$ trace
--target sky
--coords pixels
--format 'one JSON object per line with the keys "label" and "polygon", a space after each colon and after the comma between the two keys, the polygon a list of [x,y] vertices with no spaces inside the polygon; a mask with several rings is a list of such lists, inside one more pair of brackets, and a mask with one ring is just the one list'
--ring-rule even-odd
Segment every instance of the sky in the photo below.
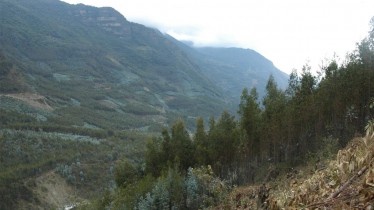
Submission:
{"label": "sky", "polygon": [[100,0],[63,0],[68,3],[73,4],[81,3],[98,7],[109,6],[114,8],[122,14],[127,20],[155,28],[180,40],[191,41],[197,46],[236,47],[253,49],[266,57],[273,62],[275,66],[289,74],[294,68],[299,70],[307,63],[312,66],[313,71],[318,71],[321,65],[335,56],[342,62],[345,58],[346,54],[353,51],[357,43],[366,37],[370,28],[369,23],[374,14],[374,0],[224,0]]}

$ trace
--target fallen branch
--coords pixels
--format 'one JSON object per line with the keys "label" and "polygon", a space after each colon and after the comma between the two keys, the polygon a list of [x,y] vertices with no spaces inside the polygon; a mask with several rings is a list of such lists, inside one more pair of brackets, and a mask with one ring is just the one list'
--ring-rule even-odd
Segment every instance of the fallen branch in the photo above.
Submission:
{"label": "fallen branch", "polygon": [[368,168],[369,167],[365,166],[345,183],[335,192],[328,197],[325,201],[310,204],[305,208],[313,208],[319,206],[323,206],[327,205],[331,202],[335,200],[336,197],[350,185],[351,185],[353,181],[364,174]]}
{"label": "fallen branch", "polygon": [[342,201],[348,199],[352,198],[354,196],[350,195],[344,195],[340,197],[335,199],[327,199],[324,201],[316,203],[308,204],[310,205],[306,206],[306,209],[313,208],[317,207],[324,206],[324,207],[333,205],[334,202],[338,200]]}
{"label": "fallen branch", "polygon": [[364,166],[359,172],[352,177],[345,183],[335,192],[328,197],[326,201],[336,198],[336,197],[350,185],[351,185],[353,181],[365,173],[368,168],[367,166]]}

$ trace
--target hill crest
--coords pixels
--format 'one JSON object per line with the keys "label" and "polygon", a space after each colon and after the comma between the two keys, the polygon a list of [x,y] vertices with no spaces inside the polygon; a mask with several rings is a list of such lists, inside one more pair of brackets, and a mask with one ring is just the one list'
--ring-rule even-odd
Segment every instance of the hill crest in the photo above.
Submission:
{"label": "hill crest", "polygon": [[[226,69],[227,59],[223,62],[211,55],[203,54],[201,50],[189,47],[155,29],[127,21],[125,17],[111,7],[97,8],[81,4],[72,5],[56,0],[44,0],[32,1],[20,0],[12,1],[6,0],[0,3],[2,10],[0,42],[0,49],[6,59],[11,63],[26,89],[19,89],[15,93],[29,92],[33,94],[38,94],[46,98],[46,103],[52,107],[54,121],[62,117],[62,122],[67,125],[81,126],[85,123],[93,124],[101,128],[113,128],[121,124],[120,129],[134,129],[147,127],[156,130],[180,117],[184,118],[191,126],[198,115],[207,118],[212,115],[216,116],[225,109],[229,109],[232,113],[236,113],[240,92],[254,79],[243,78],[239,73],[235,75],[231,74],[232,68]],[[74,114],[74,119],[65,119],[74,112],[92,116],[101,113],[97,120]],[[119,118],[114,125],[109,119],[114,113]],[[0,88],[7,91],[8,84],[2,83]],[[268,74],[265,79],[257,84],[262,85],[268,78]],[[235,79],[242,77],[240,84]],[[79,106],[75,105],[74,101],[79,101]],[[119,119],[131,119],[123,122]],[[263,62],[270,62],[262,57]],[[240,63],[234,69],[239,69]],[[233,96],[234,91],[238,93]]]}

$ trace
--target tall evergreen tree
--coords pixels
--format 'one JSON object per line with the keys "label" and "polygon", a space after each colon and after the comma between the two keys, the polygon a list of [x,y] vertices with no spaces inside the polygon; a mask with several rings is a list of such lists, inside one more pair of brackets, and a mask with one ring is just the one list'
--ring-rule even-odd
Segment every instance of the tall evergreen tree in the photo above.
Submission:
{"label": "tall evergreen tree", "polygon": [[194,146],[188,133],[182,120],[178,120],[172,127],[171,132],[171,144],[173,149],[175,153],[174,161],[175,164],[179,165],[181,171],[186,171],[187,169],[195,164],[194,153]]}
{"label": "tall evergreen tree", "polygon": [[203,118],[199,117],[196,122],[196,131],[194,137],[194,142],[196,150],[195,156],[196,158],[197,163],[200,165],[204,165],[209,164],[208,149],[208,139],[204,126],[204,122]]}
{"label": "tall evergreen tree", "polygon": [[216,168],[222,175],[225,170],[230,168],[230,163],[236,158],[238,153],[239,137],[239,133],[237,128],[237,124],[233,116],[232,116],[225,110],[221,115],[217,123],[212,131],[210,131],[209,141],[211,146],[209,150],[210,157],[214,164],[213,164]]}
{"label": "tall evergreen tree", "polygon": [[271,75],[266,86],[266,95],[263,100],[264,110],[263,114],[264,126],[262,132],[262,139],[267,141],[262,145],[263,149],[268,151],[268,157],[274,161],[278,161],[282,158],[282,154],[278,148],[284,149],[283,145],[281,143],[284,139],[285,124],[284,123],[284,111],[286,107],[286,98],[285,93],[278,88],[273,76]]}
{"label": "tall evergreen tree", "polygon": [[245,88],[242,93],[238,112],[240,116],[240,126],[243,131],[245,131],[244,142],[244,146],[246,153],[249,153],[251,157],[258,155],[260,147],[260,141],[261,119],[261,110],[257,102],[258,96],[256,88],[252,88],[250,94],[248,94],[248,90]]}

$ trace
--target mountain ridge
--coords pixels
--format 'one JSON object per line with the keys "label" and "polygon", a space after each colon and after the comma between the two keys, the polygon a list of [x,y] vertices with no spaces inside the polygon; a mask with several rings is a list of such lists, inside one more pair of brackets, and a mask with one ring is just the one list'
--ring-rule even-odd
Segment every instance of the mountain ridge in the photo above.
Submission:
{"label": "mountain ridge", "polygon": [[[165,35],[171,40],[175,42],[179,47],[185,51],[188,56],[197,61],[201,71],[205,76],[209,77],[211,81],[217,84],[228,98],[227,100],[230,101],[232,108],[236,108],[239,103],[240,96],[244,87],[249,89],[255,87],[259,93],[260,99],[265,96],[265,89],[267,81],[272,74],[281,89],[285,89],[288,84],[288,75],[274,66],[272,62],[254,50],[235,47],[216,47],[212,46],[208,47],[198,47],[194,46],[193,42],[183,41],[179,41],[169,35]],[[235,71],[239,75],[233,75],[231,71]]]}
{"label": "mountain ridge", "polygon": [[[67,125],[81,126],[85,123],[94,124],[103,128],[116,127],[105,115],[118,114],[118,118],[133,119],[133,123],[125,122],[121,129],[149,126],[166,125],[180,117],[190,119],[188,123],[192,124],[196,116],[207,118],[211,115],[216,116],[226,108],[235,113],[243,83],[234,90],[241,90],[232,96],[234,91],[226,92],[227,86],[215,78],[222,76],[217,72],[225,70],[221,63],[215,66],[212,64],[217,60],[204,61],[209,55],[203,55],[198,49],[189,47],[165,34],[156,29],[130,22],[119,12],[109,7],[98,8],[81,4],[71,5],[60,1],[50,0],[27,1],[23,0],[11,1],[5,0],[0,5],[2,16],[0,20],[0,49],[4,55],[15,67],[13,71],[19,72],[30,92],[41,94],[54,109],[54,120],[58,121],[73,112],[81,112],[92,116],[98,109],[106,119],[103,123],[81,117],[62,120]],[[80,102],[79,106],[73,104],[74,100]],[[226,80],[231,85],[237,81]],[[1,84],[3,91],[6,85]]]}

